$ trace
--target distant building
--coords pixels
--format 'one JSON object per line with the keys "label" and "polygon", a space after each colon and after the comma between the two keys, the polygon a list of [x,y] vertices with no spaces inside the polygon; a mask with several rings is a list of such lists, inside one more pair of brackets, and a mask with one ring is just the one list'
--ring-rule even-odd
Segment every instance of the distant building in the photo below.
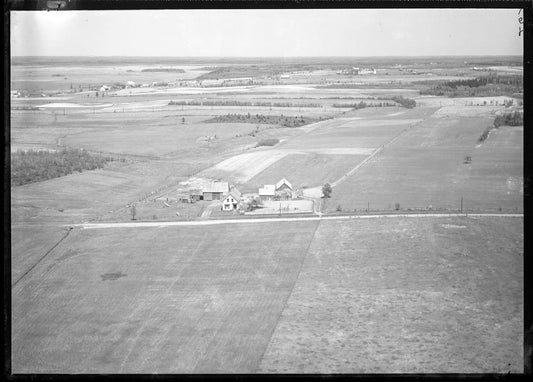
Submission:
{"label": "distant building", "polygon": [[279,77],[282,79],[289,79],[292,77],[288,74],[284,74]]}
{"label": "distant building", "polygon": [[273,199],[276,193],[275,192],[275,185],[264,185],[264,187],[263,188],[259,188],[259,196],[262,201],[269,200]]}
{"label": "distant building", "polygon": [[241,197],[241,194],[239,190],[235,188],[232,188],[230,192],[226,195],[225,196],[222,201],[222,210],[224,211],[228,211],[237,210],[238,208]]}
{"label": "distant building", "polygon": [[229,186],[227,182],[214,182],[209,185],[203,188],[203,200],[209,200],[207,201],[216,200],[221,200],[223,195],[229,192]]}
{"label": "distant building", "polygon": [[136,86],[134,81],[127,81],[126,83],[126,87],[128,88],[130,87],[134,87]]}
{"label": "distant building", "polygon": [[294,189],[292,185],[287,179],[283,178],[278,182],[274,185],[265,185],[261,188],[259,188],[259,196],[262,201],[273,200],[283,200],[294,199],[298,198],[298,194]]}
{"label": "distant building", "polygon": [[283,178],[275,185],[275,191],[277,192],[281,191],[285,189],[293,190],[293,188],[291,184],[287,179]]}
{"label": "distant building", "polygon": [[199,189],[190,189],[189,192],[190,201],[193,202],[203,200],[203,191]]}

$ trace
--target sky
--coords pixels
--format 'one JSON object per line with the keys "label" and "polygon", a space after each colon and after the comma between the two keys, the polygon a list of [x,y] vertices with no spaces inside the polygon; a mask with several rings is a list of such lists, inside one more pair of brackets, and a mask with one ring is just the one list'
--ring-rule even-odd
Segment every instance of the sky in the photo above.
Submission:
{"label": "sky", "polygon": [[250,57],[353,56],[514,55],[523,55],[523,35],[519,37],[518,9],[317,9],[283,10],[143,10],[121,11],[11,11],[11,56],[18,56],[205,56]]}

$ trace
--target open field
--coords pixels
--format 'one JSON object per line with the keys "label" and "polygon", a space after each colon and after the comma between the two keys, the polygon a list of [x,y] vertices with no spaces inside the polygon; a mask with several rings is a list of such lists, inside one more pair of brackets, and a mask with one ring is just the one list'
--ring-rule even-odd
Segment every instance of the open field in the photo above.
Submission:
{"label": "open field", "polygon": [[370,222],[355,221],[347,222],[336,221],[322,222],[306,257],[300,275],[263,358],[259,370],[263,372],[296,373],[522,373],[523,306],[522,221],[501,219],[492,220],[456,218],[448,221],[423,218],[397,221],[377,220]]}
{"label": "open field", "polygon": [[520,372],[522,367],[522,254],[522,219],[511,218],[435,218],[292,222],[183,227],[89,230],[76,230],[13,288],[13,372],[75,373],[278,372]]}
{"label": "open field", "polygon": [[311,222],[295,225],[269,223],[260,226],[243,226],[236,232],[232,226],[214,227],[208,230],[195,228],[134,230],[86,231],[77,232],[13,289],[13,372],[18,373],[133,373],[252,372],[257,368],[281,312],[298,276],[298,272],[318,222]]}
{"label": "open field", "polygon": [[312,153],[300,153],[298,154],[289,154],[248,180],[242,188],[243,192],[257,192],[258,188],[266,184],[274,184],[283,178],[290,179],[291,184],[299,189],[323,185],[325,183],[335,181],[356,165],[366,157],[365,155],[328,155]]}
{"label": "open field", "polygon": [[[522,211],[523,207],[522,162],[523,153],[520,127],[507,127],[496,131],[479,148],[476,141],[486,127],[492,124],[492,118],[482,117],[451,117],[446,119],[438,118],[430,118],[401,135],[397,140],[350,177],[333,189],[332,199],[327,201],[327,210],[335,210],[339,204],[343,210],[366,209],[369,202],[372,209],[389,209],[397,203],[403,208],[425,208],[429,206],[434,208],[459,209],[462,196],[465,209],[513,210]],[[465,156],[472,156],[472,164],[464,164]]]}

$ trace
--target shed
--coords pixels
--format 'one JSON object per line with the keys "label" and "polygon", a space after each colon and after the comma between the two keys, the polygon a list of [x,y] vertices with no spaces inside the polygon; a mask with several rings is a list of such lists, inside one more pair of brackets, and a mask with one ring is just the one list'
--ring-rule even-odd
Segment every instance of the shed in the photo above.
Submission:
{"label": "shed", "polygon": [[191,189],[190,191],[189,189],[189,194],[191,202],[193,202],[203,200],[203,194],[202,190],[198,189]]}
{"label": "shed", "polygon": [[260,188],[259,189],[259,196],[261,200],[271,200],[275,195],[275,185],[264,185],[264,187]]}
{"label": "shed", "polygon": [[209,200],[207,201],[216,200],[221,200],[223,195],[229,192],[229,186],[227,182],[213,182],[207,186],[203,190],[203,200]]}

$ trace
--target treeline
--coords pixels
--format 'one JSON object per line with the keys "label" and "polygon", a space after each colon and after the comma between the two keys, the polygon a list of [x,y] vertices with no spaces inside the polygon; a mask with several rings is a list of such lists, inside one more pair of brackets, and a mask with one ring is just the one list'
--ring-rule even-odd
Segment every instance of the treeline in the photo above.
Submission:
{"label": "treeline", "polygon": [[487,76],[479,77],[472,79],[448,81],[440,83],[428,89],[420,90],[420,94],[425,95],[430,95],[454,97],[483,96],[490,96],[509,95],[523,91],[523,75],[489,75]]}
{"label": "treeline", "polygon": [[520,111],[516,111],[511,113],[505,113],[501,115],[497,115],[494,121],[492,126],[487,127],[478,139],[478,143],[484,142],[488,137],[491,131],[500,127],[501,126],[523,126],[523,115]]}
{"label": "treeline", "polygon": [[402,96],[394,96],[390,98],[390,99],[394,101],[400,105],[405,108],[412,108],[416,107],[416,102],[414,99],[406,98]]}
{"label": "treeline", "polygon": [[496,116],[495,120],[494,121],[494,127],[504,126],[522,126],[523,124],[523,115],[520,111],[516,111],[512,113],[505,113],[501,115]]}
{"label": "treeline", "polygon": [[376,102],[368,103],[361,101],[358,103],[349,104],[347,103],[336,103],[331,106],[338,108],[345,108],[349,107],[355,110],[364,108],[369,107],[386,107],[395,106],[399,105],[406,108],[414,108],[416,105],[416,101],[412,99],[401,97],[403,96],[396,96],[389,98],[374,98],[378,100],[391,101],[393,102]]}
{"label": "treeline", "polygon": [[181,73],[185,73],[185,71],[184,69],[176,68],[145,68],[147,69],[142,69],[141,72],[168,72]]}
{"label": "treeline", "polygon": [[322,106],[318,103],[301,103],[279,102],[253,101],[220,100],[207,100],[203,101],[195,100],[190,101],[170,101],[168,105],[173,106],[173,105],[194,106],[250,106],[273,107],[300,107],[319,108]]}
{"label": "treeline", "polygon": [[114,158],[97,155],[92,155],[83,150],[75,149],[63,149],[59,151],[28,150],[30,151],[19,150],[11,154],[11,181],[13,186],[18,186],[30,183],[33,183],[63,176],[76,172],[81,172],[85,170],[92,170],[104,167],[105,163],[112,160]]}
{"label": "treeline", "polygon": [[204,122],[215,123],[244,123],[267,124],[276,124],[283,127],[298,127],[319,121],[319,119],[301,116],[267,116],[260,114],[253,115],[249,114],[229,114],[216,116]]}

